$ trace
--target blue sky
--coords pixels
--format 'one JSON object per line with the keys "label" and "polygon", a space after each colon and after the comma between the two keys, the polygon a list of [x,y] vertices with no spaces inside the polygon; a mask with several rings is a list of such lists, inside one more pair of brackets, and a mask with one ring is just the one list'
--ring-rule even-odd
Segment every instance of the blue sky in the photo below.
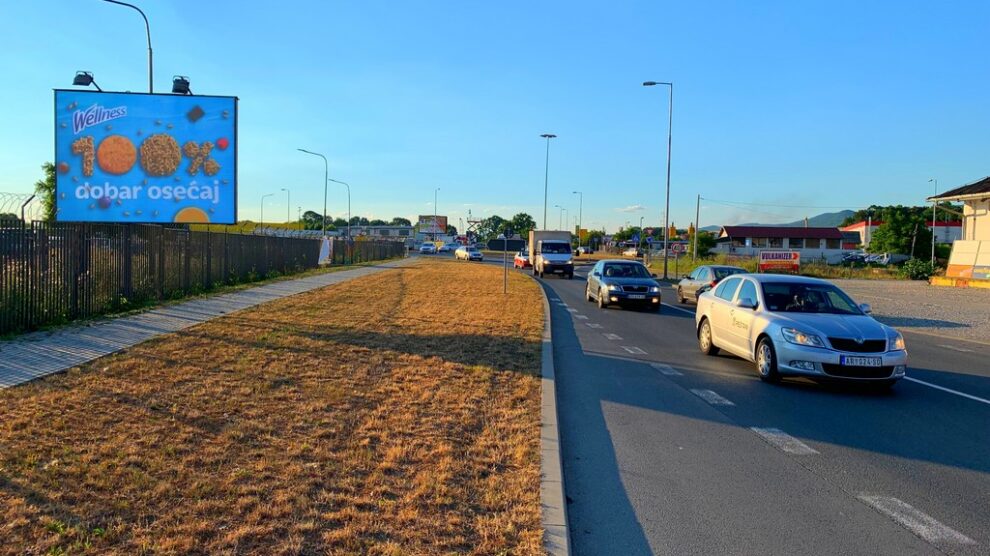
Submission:
{"label": "blue sky", "polygon": [[[138,1],[151,19],[157,92],[168,92],[174,74],[189,75],[194,93],[240,96],[239,217],[257,219],[261,194],[273,192],[265,214],[286,214],[282,186],[292,189],[291,211],[322,208],[322,161],[295,151],[298,146],[328,154],[331,176],[352,183],[354,214],[385,218],[432,213],[433,189],[440,186],[439,208],[456,226],[461,218],[526,211],[543,221],[544,132],[551,132],[549,224],[556,228],[561,203],[572,219],[579,212],[577,190],[584,191],[584,225],[613,230],[627,222],[661,222],[666,142],[666,89],[641,87],[644,79],[675,82],[671,207],[672,220],[681,227],[694,220],[695,196],[763,204],[749,208],[702,202],[702,225],[795,220],[839,207],[922,202],[935,176],[944,190],[990,174],[990,61],[986,39],[990,2],[951,2],[658,2],[314,2]],[[52,88],[69,87],[75,70],[91,70],[104,90],[147,90],[147,62],[143,25],[137,12],[96,0],[1,1],[0,12],[3,124],[0,128],[0,191],[29,191],[53,148]],[[347,210],[343,188],[331,183],[329,213],[338,217]]]}

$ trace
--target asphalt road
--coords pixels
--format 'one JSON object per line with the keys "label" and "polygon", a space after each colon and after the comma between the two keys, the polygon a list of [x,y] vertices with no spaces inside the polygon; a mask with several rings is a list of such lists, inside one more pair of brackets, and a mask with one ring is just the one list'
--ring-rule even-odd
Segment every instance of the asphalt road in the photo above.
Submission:
{"label": "asphalt road", "polygon": [[749,362],[730,356],[705,357],[697,350],[692,305],[678,305],[667,287],[661,315],[613,308],[601,310],[584,299],[585,269],[572,280],[550,277],[541,281],[551,302],[565,484],[573,554],[782,554],[990,554],[990,359],[990,345],[905,333],[910,357],[908,377],[887,394],[790,378],[777,386],[761,383]]}

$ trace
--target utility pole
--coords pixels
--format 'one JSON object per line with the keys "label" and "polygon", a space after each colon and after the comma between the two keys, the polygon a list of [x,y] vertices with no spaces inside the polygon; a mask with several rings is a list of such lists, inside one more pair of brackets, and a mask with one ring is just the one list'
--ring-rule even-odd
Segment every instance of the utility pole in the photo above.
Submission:
{"label": "utility pole", "polygon": [[669,211],[670,189],[671,161],[672,129],[673,89],[673,82],[660,82],[648,81],[643,83],[644,86],[666,85],[670,88],[669,102],[668,125],[667,160],[665,205],[664,218],[664,266],[663,279],[668,279],[669,234]]}
{"label": "utility pole", "polygon": [[696,218],[694,226],[695,231],[693,241],[693,251],[692,262],[696,262],[698,251],[698,237],[700,233],[700,203],[701,197],[698,193],[696,204]]}
{"label": "utility pole", "polygon": [[548,175],[549,153],[550,139],[558,137],[554,134],[546,133],[540,136],[546,139],[546,154],[545,173],[544,210],[543,225],[542,229],[547,230],[547,215],[548,193]]}
{"label": "utility pole", "polygon": [[[937,221],[936,217],[937,201],[933,200],[932,224],[931,253],[931,264],[934,268],[935,262],[935,247],[936,239]],[[937,195],[937,178],[933,178],[929,180],[929,183],[934,182],[934,195]]]}

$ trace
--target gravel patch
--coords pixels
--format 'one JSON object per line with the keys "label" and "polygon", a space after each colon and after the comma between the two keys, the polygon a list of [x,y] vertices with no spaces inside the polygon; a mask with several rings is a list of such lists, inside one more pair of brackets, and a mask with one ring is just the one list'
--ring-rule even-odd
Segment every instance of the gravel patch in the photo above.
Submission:
{"label": "gravel patch", "polygon": [[990,289],[940,287],[932,286],[923,281],[861,280],[832,280],[859,303],[868,303],[872,306],[874,318],[902,330],[936,333],[947,337],[990,341]]}

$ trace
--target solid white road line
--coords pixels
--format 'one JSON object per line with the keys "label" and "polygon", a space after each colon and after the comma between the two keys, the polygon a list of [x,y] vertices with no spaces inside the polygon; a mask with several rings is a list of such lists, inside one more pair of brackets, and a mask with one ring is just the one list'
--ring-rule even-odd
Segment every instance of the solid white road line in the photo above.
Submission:
{"label": "solid white road line", "polygon": [[951,345],[940,344],[939,347],[955,351],[966,353],[972,353],[975,351],[973,350],[959,347]]}
{"label": "solid white road line", "polygon": [[652,363],[651,366],[663,374],[669,376],[683,376],[683,374],[669,365],[658,363]]}
{"label": "solid white road line", "polygon": [[862,494],[857,497],[865,503],[881,513],[886,515],[921,538],[935,545],[944,544],[959,544],[968,545],[977,544],[972,539],[940,522],[908,504],[896,498],[869,494]]}
{"label": "solid white road line", "polygon": [[634,346],[621,346],[624,350],[631,354],[644,355],[648,353],[638,347]]}
{"label": "solid white road line", "polygon": [[696,314],[696,311],[693,311],[685,309],[666,303],[661,303],[663,306],[689,314],[693,316]]}
{"label": "solid white road line", "polygon": [[703,389],[690,389],[691,392],[710,404],[715,405],[734,406],[734,403],[711,390]]}
{"label": "solid white road line", "polygon": [[818,454],[818,452],[794,437],[776,428],[769,428],[751,427],[751,430],[773,446],[787,453],[795,455],[811,455]]}
{"label": "solid white road line", "polygon": [[905,375],[904,379],[910,381],[932,388],[956,395],[979,402],[990,405],[990,400],[982,398],[962,392],[937,385],[911,377]]}
{"label": "solid white road line", "polygon": [[622,340],[622,337],[616,334],[612,333],[603,333],[604,337],[609,340]]}
{"label": "solid white road line", "polygon": [[601,329],[602,327],[602,325],[597,323],[584,323],[590,328]]}
{"label": "solid white road line", "polygon": [[578,314],[575,314],[574,317],[578,319],[587,320],[588,318],[587,316]]}

